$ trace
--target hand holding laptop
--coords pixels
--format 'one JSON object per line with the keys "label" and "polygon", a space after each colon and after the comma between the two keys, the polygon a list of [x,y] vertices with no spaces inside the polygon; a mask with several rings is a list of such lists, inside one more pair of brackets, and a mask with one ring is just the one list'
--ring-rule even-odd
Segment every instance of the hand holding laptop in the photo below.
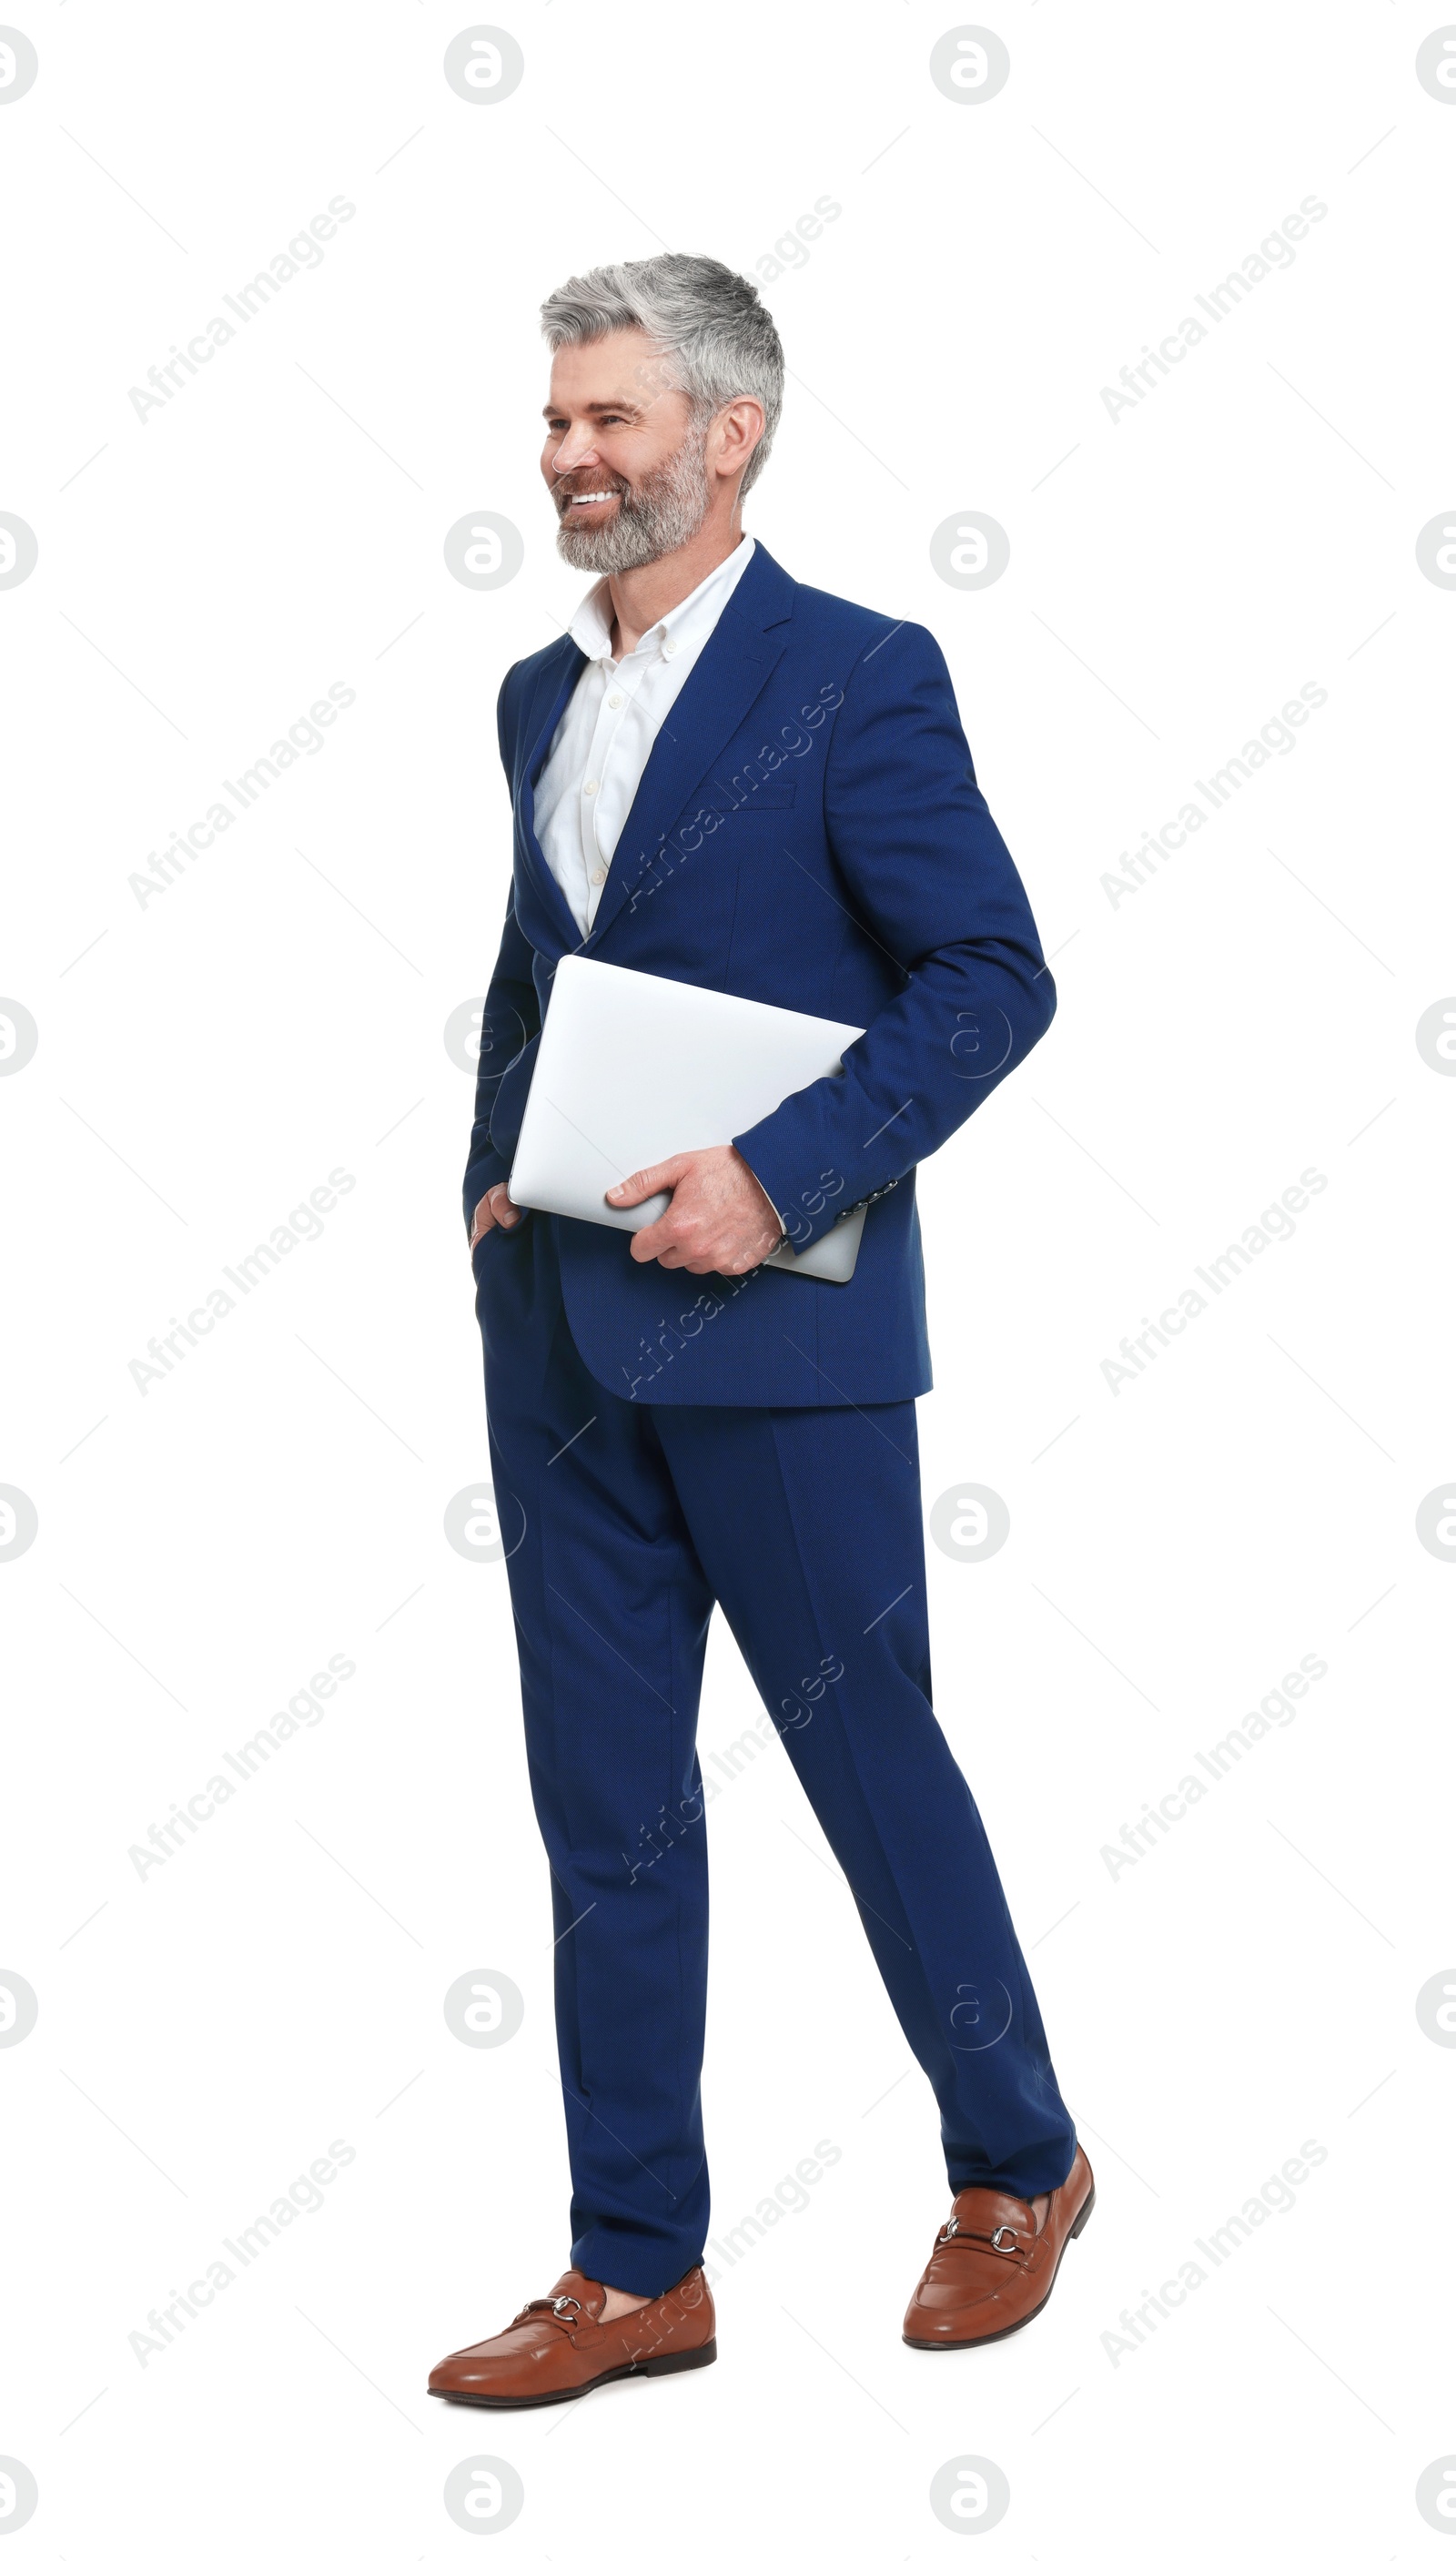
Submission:
{"label": "hand holding laptop", "polygon": [[656,1259],[666,1268],[736,1277],[760,1264],[780,1244],[782,1233],[778,1216],[748,1165],[732,1146],[721,1146],[681,1152],[607,1189],[606,1201],[625,1210],[666,1189],[672,1192],[671,1204],[652,1226],[635,1231],[629,1249],[638,1263]]}

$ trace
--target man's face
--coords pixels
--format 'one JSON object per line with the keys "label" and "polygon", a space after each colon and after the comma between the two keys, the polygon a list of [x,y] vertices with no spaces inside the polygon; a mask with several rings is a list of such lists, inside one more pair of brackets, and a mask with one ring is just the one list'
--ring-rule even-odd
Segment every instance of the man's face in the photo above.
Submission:
{"label": "man's face", "polygon": [[670,380],[666,364],[644,333],[630,329],[557,352],[553,365],[542,469],[560,518],[558,548],[572,568],[608,575],[648,565],[692,539],[709,511],[710,487],[705,462],[707,423],[695,419],[691,401]]}

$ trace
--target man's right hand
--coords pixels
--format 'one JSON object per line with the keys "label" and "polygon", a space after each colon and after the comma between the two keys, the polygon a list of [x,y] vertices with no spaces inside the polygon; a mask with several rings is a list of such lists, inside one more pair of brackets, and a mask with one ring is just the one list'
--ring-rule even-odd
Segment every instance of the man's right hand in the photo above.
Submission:
{"label": "man's right hand", "polygon": [[522,1212],[510,1202],[507,1183],[501,1182],[491,1187],[476,1204],[469,1237],[469,1249],[472,1253],[480,1240],[493,1226],[508,1230],[520,1223]]}

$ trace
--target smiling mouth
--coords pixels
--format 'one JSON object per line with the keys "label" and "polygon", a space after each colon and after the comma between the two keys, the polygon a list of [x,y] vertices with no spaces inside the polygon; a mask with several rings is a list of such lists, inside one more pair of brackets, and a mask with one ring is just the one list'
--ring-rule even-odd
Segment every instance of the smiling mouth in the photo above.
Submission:
{"label": "smiling mouth", "polygon": [[567,509],[575,508],[588,509],[598,507],[617,497],[619,493],[614,490],[599,492],[589,492],[570,493],[566,502]]}

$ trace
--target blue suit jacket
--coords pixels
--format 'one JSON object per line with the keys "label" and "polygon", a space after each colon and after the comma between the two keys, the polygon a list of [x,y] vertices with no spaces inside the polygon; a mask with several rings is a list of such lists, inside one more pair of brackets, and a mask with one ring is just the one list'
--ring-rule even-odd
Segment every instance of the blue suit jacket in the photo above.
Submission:
{"label": "blue suit jacket", "polygon": [[480,1195],[508,1175],[556,965],[566,951],[868,1027],[845,1056],[845,1074],[808,1086],[734,1140],[801,1247],[861,1200],[871,1201],[854,1279],[842,1285],[761,1269],[737,1280],[633,1263],[622,1232],[539,1213],[482,1239],[474,1254],[482,1322],[500,1357],[556,1296],[549,1237],[570,1332],[593,1375],[611,1392],[648,1402],[767,1406],[900,1401],[931,1386],[913,1168],[967,1118],[1048,1028],[1056,1001],[1023,886],[978,787],[943,655],[928,632],[795,583],[759,545],[655,743],[584,941],[534,833],[534,788],[584,657],[567,636],[512,667],[499,696],[499,739],[516,821],[513,891],[483,1023],[476,1114],[463,1189],[467,1228]]}

